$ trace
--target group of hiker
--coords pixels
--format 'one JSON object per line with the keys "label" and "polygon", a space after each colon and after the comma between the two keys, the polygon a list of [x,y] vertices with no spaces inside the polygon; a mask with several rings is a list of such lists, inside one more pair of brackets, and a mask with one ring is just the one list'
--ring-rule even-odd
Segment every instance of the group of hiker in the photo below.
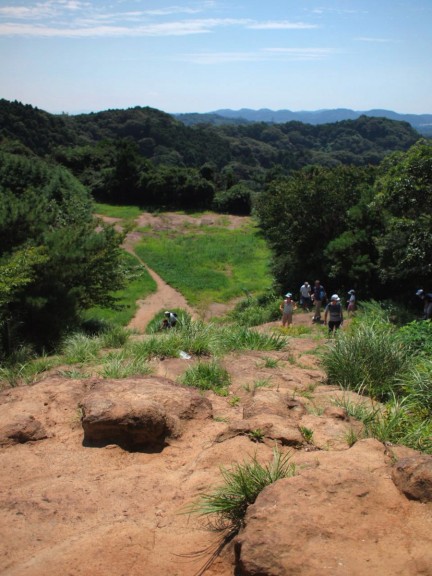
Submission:
{"label": "group of hiker", "polygon": [[[321,312],[324,307],[324,318],[323,323],[327,325],[330,333],[336,331],[343,323],[344,317],[341,299],[337,294],[333,294],[328,302],[325,288],[321,285],[320,280],[316,280],[312,286],[306,281],[300,288],[300,306],[305,311],[314,311],[312,322],[317,323],[322,323],[321,316]],[[282,326],[285,327],[292,325],[293,313],[297,306],[293,298],[292,293],[287,292],[280,306],[282,313]],[[418,289],[415,295],[423,301],[423,320],[432,320],[432,292],[426,292],[422,289]],[[356,309],[356,293],[354,289],[350,289],[347,294],[347,309],[348,317],[352,315]]]}
{"label": "group of hiker", "polygon": [[[335,331],[343,324],[343,309],[340,297],[336,294],[332,295],[328,302],[326,291],[320,280],[316,280],[312,286],[306,281],[300,288],[300,304],[303,310],[310,312],[313,308],[314,314],[311,320],[315,323],[321,323],[321,312],[324,307],[324,324],[327,325],[330,333]],[[292,325],[293,313],[297,306],[293,299],[292,293],[288,292],[280,306],[282,313],[282,326],[285,327]],[[349,316],[356,310],[356,294],[354,289],[350,289],[348,293],[347,311]]]}

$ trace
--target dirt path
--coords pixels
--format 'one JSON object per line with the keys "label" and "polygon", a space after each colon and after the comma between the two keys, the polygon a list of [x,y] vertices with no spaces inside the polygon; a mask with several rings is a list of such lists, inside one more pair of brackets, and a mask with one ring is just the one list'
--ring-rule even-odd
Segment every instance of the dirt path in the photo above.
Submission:
{"label": "dirt path", "polygon": [[[133,255],[147,270],[158,286],[155,292],[144,299],[137,300],[138,309],[134,317],[129,324],[129,328],[140,333],[144,332],[148,324],[158,312],[164,309],[180,308],[186,311],[194,318],[201,316],[206,320],[216,316],[221,316],[234,307],[238,299],[228,303],[212,303],[204,310],[199,311],[191,307],[183,295],[168,284],[153,270],[136,255],[135,248],[136,244],[143,238],[143,233],[133,230],[127,234],[123,245],[124,249]],[[219,226],[223,224],[231,229],[242,227],[246,217],[213,215],[204,215],[199,218],[195,218],[187,215],[172,213],[168,213],[157,216],[144,212],[136,220],[137,226],[143,227],[147,226],[155,230],[167,230],[171,229],[180,230],[184,227],[187,231],[191,225],[199,226]],[[98,216],[106,222],[121,227],[121,220],[114,218]],[[228,218],[228,222],[224,221]]]}
{"label": "dirt path", "polygon": [[128,328],[132,329],[141,333],[144,332],[148,324],[159,311],[163,308],[167,310],[178,308],[186,310],[194,319],[197,315],[195,310],[190,307],[183,295],[169,285],[155,272],[151,269],[133,253],[145,267],[150,275],[155,280],[158,290],[146,298],[137,301],[138,309],[134,317],[129,323]]}

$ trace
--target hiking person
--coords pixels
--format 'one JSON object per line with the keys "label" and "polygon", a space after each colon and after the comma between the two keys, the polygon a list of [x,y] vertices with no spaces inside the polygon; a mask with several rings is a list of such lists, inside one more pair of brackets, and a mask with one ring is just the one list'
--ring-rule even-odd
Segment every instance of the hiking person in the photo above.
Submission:
{"label": "hiking person", "polygon": [[425,293],[424,289],[421,289],[417,290],[416,295],[422,300],[423,300],[424,305],[423,312],[423,319],[426,320],[432,319],[432,293]]}
{"label": "hiking person", "polygon": [[321,309],[322,305],[325,301],[326,297],[326,293],[324,287],[320,284],[320,280],[316,280],[313,287],[312,292],[312,296],[314,307],[314,311],[313,322],[321,322]]}
{"label": "hiking person", "polygon": [[167,311],[165,311],[164,316],[164,318],[162,322],[161,329],[169,329],[174,327],[177,323],[177,314],[173,312]]}
{"label": "hiking person", "polygon": [[289,326],[292,324],[293,315],[293,311],[294,311],[296,307],[295,303],[292,299],[292,293],[288,292],[280,306],[280,310],[282,311],[282,327]]}
{"label": "hiking person", "polygon": [[324,316],[324,324],[327,324],[327,318],[329,318],[328,323],[329,335],[339,329],[343,322],[343,311],[339,296],[337,294],[333,294],[331,297],[330,303],[326,306]]}
{"label": "hiking person", "polygon": [[349,297],[347,309],[348,315],[349,318],[355,311],[356,309],[356,296],[355,291],[356,290],[352,289],[348,292]]}
{"label": "hiking person", "polygon": [[311,287],[307,281],[305,281],[303,285],[300,288],[300,302],[302,309],[306,311],[310,311],[312,307],[311,291]]}

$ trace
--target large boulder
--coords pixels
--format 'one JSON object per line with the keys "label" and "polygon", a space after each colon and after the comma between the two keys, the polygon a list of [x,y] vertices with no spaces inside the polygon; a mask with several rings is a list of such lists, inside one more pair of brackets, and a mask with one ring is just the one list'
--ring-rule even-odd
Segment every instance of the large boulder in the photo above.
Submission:
{"label": "large boulder", "polygon": [[244,576],[288,576],[332,576],[336,574],[354,576],[377,574],[384,576],[416,574],[432,575],[432,532],[430,528],[430,509],[424,504],[408,500],[395,486],[391,478],[392,462],[383,445],[375,440],[363,440],[350,449],[339,452],[315,452],[309,466],[303,463],[297,476],[279,481],[264,489],[255,502],[247,511],[244,529],[236,541],[237,574]]}
{"label": "large boulder", "polygon": [[143,447],[152,448],[162,447],[168,437],[177,437],[182,433],[183,422],[195,418],[202,419],[212,417],[212,407],[210,401],[192,389],[177,385],[170,380],[160,377],[144,377],[127,380],[102,380],[92,382],[89,392],[80,402],[85,443],[102,445],[115,444],[129,448]]}

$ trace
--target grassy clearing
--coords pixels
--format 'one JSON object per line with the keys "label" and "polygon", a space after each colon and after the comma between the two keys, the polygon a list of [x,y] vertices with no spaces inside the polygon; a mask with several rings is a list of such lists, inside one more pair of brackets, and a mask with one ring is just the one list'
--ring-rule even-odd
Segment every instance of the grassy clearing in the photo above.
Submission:
{"label": "grassy clearing", "polygon": [[112,218],[117,218],[123,220],[135,220],[142,212],[142,208],[135,206],[127,206],[111,205],[103,203],[94,203],[94,212],[100,215]]}
{"label": "grassy clearing", "polygon": [[198,306],[214,302],[224,302],[249,292],[263,291],[272,283],[268,267],[270,254],[264,240],[260,238],[252,225],[238,230],[228,230],[220,228],[201,227],[197,230],[187,230],[181,233],[171,231],[155,233],[136,246],[136,254],[161,276],[164,280],[182,293],[192,305]]}

